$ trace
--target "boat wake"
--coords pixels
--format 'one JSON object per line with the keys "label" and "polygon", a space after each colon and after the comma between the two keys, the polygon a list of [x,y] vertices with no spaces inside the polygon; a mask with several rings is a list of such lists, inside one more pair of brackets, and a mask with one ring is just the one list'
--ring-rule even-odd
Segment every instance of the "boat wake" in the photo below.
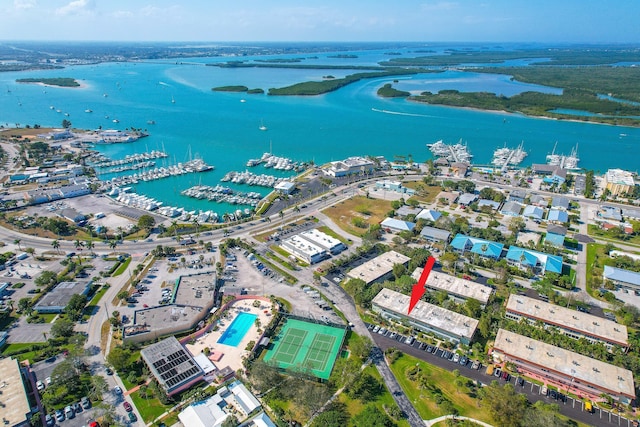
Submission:
{"label": "boat wake", "polygon": [[399,112],[395,111],[376,109],[378,108],[372,108],[372,111],[388,114],[397,115],[407,116],[418,117],[424,117],[431,118],[436,116],[411,113]]}
{"label": "boat wake", "polygon": [[159,81],[158,84],[164,86],[171,87],[171,85],[161,81]]}

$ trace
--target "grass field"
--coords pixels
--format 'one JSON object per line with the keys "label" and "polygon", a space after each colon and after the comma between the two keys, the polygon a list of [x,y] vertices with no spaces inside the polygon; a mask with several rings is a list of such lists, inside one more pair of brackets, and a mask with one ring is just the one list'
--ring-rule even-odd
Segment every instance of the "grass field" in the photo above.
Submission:
{"label": "grass field", "polygon": [[421,373],[425,374],[434,385],[441,390],[442,395],[452,402],[461,415],[480,420],[488,423],[492,422],[484,410],[478,407],[478,399],[468,396],[463,387],[457,388],[455,384],[456,378],[453,373],[425,362],[416,358],[403,354],[391,366],[394,375],[422,418],[431,419],[446,415],[431,396],[431,392],[419,388],[419,384],[415,381],[411,381],[407,376],[407,371],[417,366]]}
{"label": "grass field", "polygon": [[328,379],[339,351],[346,330],[328,326],[288,318],[280,333],[274,340],[274,347],[267,352],[264,358],[265,362],[272,360],[282,369],[300,368],[309,370],[311,374],[319,378]]}
{"label": "grass field", "polygon": [[[367,232],[369,225],[377,224],[386,218],[387,214],[391,209],[391,201],[375,199],[369,199],[363,196],[357,196],[327,208],[322,211],[329,217],[341,228],[352,235],[361,236]],[[367,226],[363,228],[354,226],[354,219],[360,220]]]}
{"label": "grass field", "polygon": [[434,202],[437,196],[442,190],[441,186],[429,186],[420,181],[410,181],[406,182],[403,182],[403,186],[417,191],[410,199],[418,200],[419,202],[426,203],[430,203]]}

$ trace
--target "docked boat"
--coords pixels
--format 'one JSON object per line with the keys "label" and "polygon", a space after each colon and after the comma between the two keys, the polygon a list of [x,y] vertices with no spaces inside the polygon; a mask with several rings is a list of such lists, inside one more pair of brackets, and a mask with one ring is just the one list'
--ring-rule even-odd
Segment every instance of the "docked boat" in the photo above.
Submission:
{"label": "docked boat", "polygon": [[513,149],[505,147],[499,148],[496,150],[494,152],[492,163],[494,166],[505,168],[509,166],[516,166],[520,164],[528,154],[524,149],[523,141],[517,148]]}
{"label": "docked boat", "polygon": [[457,144],[450,145],[443,142],[443,140],[439,140],[434,143],[426,145],[433,155],[438,158],[444,158],[451,162],[455,162],[470,163],[473,156],[468,150],[467,143],[463,144],[461,139]]}
{"label": "docked boat", "polygon": [[562,168],[573,170],[579,169],[578,165],[579,161],[578,152],[578,144],[574,147],[572,149],[569,155],[560,154],[556,154],[557,141],[553,149],[552,153],[546,156],[547,164],[554,166],[558,166]]}

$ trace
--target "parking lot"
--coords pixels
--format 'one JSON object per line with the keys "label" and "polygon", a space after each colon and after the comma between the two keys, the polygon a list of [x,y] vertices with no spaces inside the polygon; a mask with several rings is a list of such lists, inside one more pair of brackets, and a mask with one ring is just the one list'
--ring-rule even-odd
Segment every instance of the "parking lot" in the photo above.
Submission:
{"label": "parking lot", "polygon": [[[475,367],[473,361],[468,361],[464,364],[460,363],[460,355],[456,363],[452,352],[444,349],[427,345],[417,340],[407,344],[407,337],[397,333],[392,337],[393,331],[388,330],[380,333],[380,327],[377,332],[372,332],[377,325],[366,323],[376,345],[383,350],[394,347],[412,356],[438,367],[451,371],[458,369],[461,375],[471,379],[482,385],[486,385],[495,380],[505,383],[510,382],[519,393],[525,394],[531,403],[541,400],[547,403],[555,403],[559,405],[560,413],[574,419],[589,425],[598,426],[616,426],[633,427],[633,421],[598,407],[594,407],[592,412],[585,411],[584,402],[548,389],[518,376],[504,375],[501,370],[498,377],[496,368],[488,375],[486,367],[480,363]],[[431,351],[427,350],[431,347]]]}

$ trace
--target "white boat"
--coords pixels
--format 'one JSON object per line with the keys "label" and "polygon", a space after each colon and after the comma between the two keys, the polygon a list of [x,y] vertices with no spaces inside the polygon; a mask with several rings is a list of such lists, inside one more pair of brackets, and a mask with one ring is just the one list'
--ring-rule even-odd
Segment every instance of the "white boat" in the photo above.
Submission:
{"label": "white boat", "polygon": [[259,130],[264,131],[268,130],[268,129],[262,122],[261,120],[261,125],[259,126]]}
{"label": "white boat", "polygon": [[113,119],[112,122],[115,123],[119,123],[119,120],[117,119]]}
{"label": "white boat", "polygon": [[241,103],[245,103],[247,101],[245,99],[241,99],[240,101]]}
{"label": "white boat", "polygon": [[87,109],[86,108],[85,113],[92,113],[92,110],[91,109]]}
{"label": "white boat", "polygon": [[175,103],[175,100],[173,96],[172,97],[171,102],[174,103]]}

